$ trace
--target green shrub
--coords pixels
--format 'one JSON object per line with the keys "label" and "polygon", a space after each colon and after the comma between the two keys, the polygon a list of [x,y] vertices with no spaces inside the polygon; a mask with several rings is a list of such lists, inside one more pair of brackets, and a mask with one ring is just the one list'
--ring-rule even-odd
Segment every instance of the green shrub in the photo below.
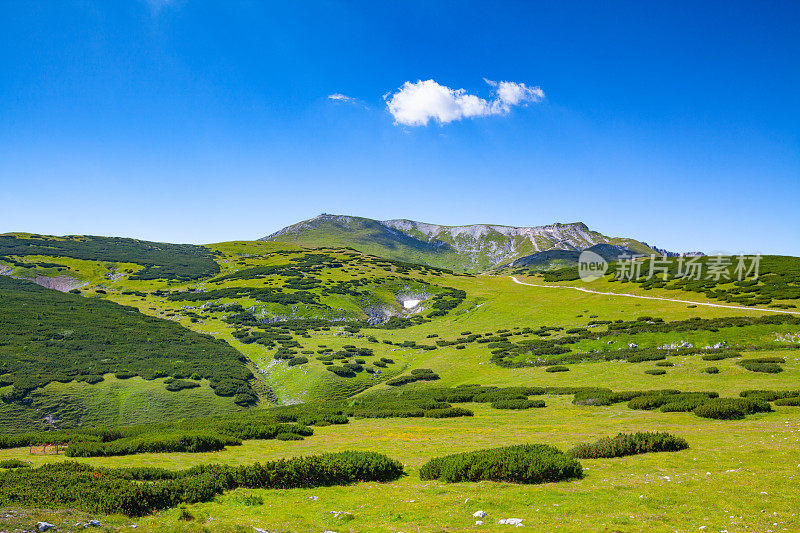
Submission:
{"label": "green shrub", "polygon": [[760,358],[744,359],[738,362],[738,364],[747,370],[754,372],[769,373],[778,373],[783,372],[783,368],[779,365],[786,362],[784,359],[779,357],[762,357]]}
{"label": "green shrub", "polygon": [[540,444],[512,446],[455,454],[432,459],[420,468],[420,476],[421,480],[438,479],[447,482],[466,482],[489,481],[523,483],[537,483],[554,482],[582,477],[582,467],[579,462],[563,453],[554,447]]}
{"label": "green shrub", "polygon": [[18,506],[37,508],[60,508],[79,509],[87,512],[139,516],[178,505],[209,501],[222,492],[240,487],[266,489],[277,489],[341,485],[362,481],[382,482],[395,480],[403,474],[402,464],[383,455],[371,452],[340,452],[315,456],[291,458],[248,466],[234,467],[218,465],[200,465],[187,470],[175,471],[149,468],[129,469],[100,469],[74,462],[55,463],[32,469],[11,470],[0,473],[0,501]]}
{"label": "green shrub", "polygon": [[304,364],[308,362],[308,358],[304,356],[299,356],[297,357],[293,357],[292,359],[288,360],[288,366],[293,366],[300,365]]}
{"label": "green shrub", "polygon": [[747,415],[762,412],[771,412],[772,408],[768,403],[746,398],[713,398],[705,401],[693,410],[695,415],[706,418],[729,420],[734,419],[742,419]]}
{"label": "green shrub", "polygon": [[718,374],[720,371],[718,367],[712,366],[708,366],[710,367],[707,367],[702,371],[708,374]]}
{"label": "green shrub", "polygon": [[430,369],[413,369],[410,375],[406,375],[387,381],[387,384],[391,386],[398,386],[418,381],[429,381],[438,380],[439,376]]}
{"label": "green shrub", "polygon": [[640,454],[649,452],[678,451],[689,447],[687,442],[682,438],[665,433],[638,432],[633,434],[619,433],[615,438],[605,437],[593,443],[580,444],[567,452],[571,456],[579,458],[609,458]]}
{"label": "green shrub", "polygon": [[275,439],[283,441],[291,441],[304,440],[304,437],[295,433],[283,432],[279,432],[281,433],[276,434]]}
{"label": "green shrub", "polygon": [[16,459],[8,459],[6,460],[0,460],[0,468],[6,469],[23,468],[27,468],[31,466],[29,463]]}
{"label": "green shrub", "polygon": [[686,393],[675,395],[662,405],[659,409],[662,412],[691,412],[709,398],[704,394],[696,394]]}
{"label": "green shrub", "polygon": [[666,390],[664,391],[653,391],[639,395],[631,399],[628,403],[629,409],[642,410],[650,410],[659,408],[667,404],[675,405],[701,401],[710,398],[718,396],[717,393],[698,392],[694,393],[682,393],[679,391]]}
{"label": "green shrub", "polygon": [[796,397],[781,398],[774,401],[775,406],[800,406],[800,397],[794,396]]}
{"label": "green shrub", "polygon": [[123,438],[109,442],[72,442],[68,444],[65,454],[70,457],[94,457],[127,455],[141,453],[185,452],[190,453],[217,451],[224,449],[227,445],[241,445],[241,440],[234,437],[217,435],[208,433],[183,433],[170,435],[152,434]]}
{"label": "green shrub", "polygon": [[646,349],[642,349],[638,350],[631,350],[637,352],[644,352],[642,353],[635,353],[627,357],[627,362],[634,363],[650,361],[658,361],[666,359],[667,354],[663,352],[659,351],[654,351],[652,352]]}
{"label": "green shrub", "polygon": [[515,398],[506,398],[504,399],[499,399],[491,402],[491,408],[499,409],[522,410],[532,408],[542,408],[546,406],[544,400],[534,400]]}
{"label": "green shrub", "polygon": [[796,390],[781,391],[767,390],[745,390],[740,392],[740,397],[761,401],[771,402],[780,399],[790,398],[800,396],[800,391]]}
{"label": "green shrub", "polygon": [[709,354],[703,355],[700,359],[707,361],[715,361],[724,360],[724,359],[741,357],[741,353],[735,352],[724,351],[722,352],[717,352]]}
{"label": "green shrub", "polygon": [[569,371],[569,368],[565,366],[561,365],[557,365],[553,366],[550,366],[546,368],[545,369],[546,372],[564,372]]}
{"label": "green shrub", "polygon": [[446,408],[426,410],[424,416],[427,418],[449,418],[465,416],[473,416],[474,413],[470,410],[459,407],[448,407]]}
{"label": "green shrub", "polygon": [[675,366],[674,363],[673,363],[669,361],[659,361],[655,363],[657,367],[673,367]]}
{"label": "green shrub", "polygon": [[326,370],[330,371],[340,377],[355,377],[356,373],[352,369],[341,366],[326,366]]}
{"label": "green shrub", "polygon": [[645,374],[654,375],[663,375],[667,373],[666,370],[660,369],[648,369],[650,370],[645,370]]}
{"label": "green shrub", "polygon": [[179,391],[184,389],[188,389],[200,387],[200,384],[195,381],[191,381],[180,379],[174,379],[165,384],[165,388],[169,391]]}

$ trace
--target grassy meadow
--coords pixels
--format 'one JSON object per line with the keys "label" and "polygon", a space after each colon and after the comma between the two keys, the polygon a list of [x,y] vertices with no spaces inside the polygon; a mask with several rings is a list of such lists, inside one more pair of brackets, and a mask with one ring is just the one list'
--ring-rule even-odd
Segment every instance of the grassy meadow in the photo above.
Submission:
{"label": "grassy meadow", "polygon": [[[225,341],[244,356],[259,403],[246,407],[216,393],[206,378],[196,387],[175,392],[165,389],[167,377],[118,379],[108,372],[99,383],[53,381],[28,393],[25,402],[0,403],[2,433],[19,433],[47,414],[74,421],[79,427],[106,427],[268,409],[276,405],[350,398],[352,402],[381,390],[401,391],[473,384],[492,386],[605,387],[617,391],[668,389],[715,392],[730,398],[747,389],[800,390],[800,325],[791,321],[677,330],[606,334],[605,322],[663,319],[666,324],[696,318],[764,317],[775,310],[737,309],[603,295],[553,288],[568,285],[703,303],[721,303],[702,294],[601,281],[586,286],[578,282],[545,283],[539,276],[517,276],[522,280],[551,287],[519,286],[506,274],[461,275],[441,270],[393,263],[345,249],[312,250],[271,242],[230,242],[209,246],[220,273],[191,279],[131,279],[142,265],[46,256],[16,256],[13,273],[28,280],[38,275],[69,276],[81,282],[80,297],[108,300]],[[28,530],[40,519],[56,524],[59,531],[77,531],[76,523],[98,518],[103,530],[178,531],[358,532],[505,531],[514,527],[497,521],[518,517],[529,531],[791,531],[800,529],[796,488],[800,473],[800,407],[774,406],[773,412],[750,415],[740,420],[711,420],[686,412],[670,413],[630,409],[625,402],[604,406],[574,405],[572,395],[545,395],[545,408],[514,411],[477,403],[462,404],[475,414],[458,418],[355,418],[344,424],[314,427],[314,434],[300,441],[250,440],[214,453],[157,453],[73,459],[98,467],[152,466],[175,470],[208,463],[239,465],[344,450],[376,451],[403,462],[406,475],[395,482],[295,489],[235,489],[208,501],[159,511],[140,518],[94,514],[72,509],[30,509],[0,501],[0,530]],[[582,459],[584,478],[532,486],[494,482],[452,483],[420,480],[418,470],[429,459],[458,452],[525,443],[551,444],[563,450],[607,436],[636,431],[665,431],[688,440],[689,450],[604,459]],[[650,361],[603,360],[567,364],[568,372],[547,372],[545,364],[506,368],[493,363],[491,343],[463,340],[472,335],[503,335],[517,346],[563,337],[573,327],[598,332],[570,345],[573,354],[611,354],[634,344],[643,350],[688,343],[695,352]],[[325,356],[346,351],[348,346],[372,350],[363,366],[381,371],[342,378],[326,369]],[[330,326],[284,331],[294,344],[243,342],[243,334],[267,331],[272,320],[327,320]],[[64,460],[63,456],[33,455],[23,447],[0,450],[0,460],[19,459],[35,466]],[[456,289],[466,294],[453,308],[423,321],[433,297]],[[752,372],[737,363],[751,357],[782,357],[780,373]],[[392,387],[387,380],[421,368],[433,370],[441,379]],[[704,348],[722,343],[742,356],[708,362],[701,357]],[[402,328],[384,328],[366,323],[375,309],[406,321]],[[229,288],[247,289],[235,296],[193,301],[179,298]],[[309,360],[293,366],[277,356],[288,348]],[[402,297],[423,294],[421,309],[405,310]],[[232,321],[234,306],[264,323]],[[283,304],[275,295],[311,294],[302,301]],[[306,271],[294,272],[291,266],[304,261]],[[263,274],[235,277],[249,268]],[[383,367],[373,364],[383,357],[393,361]],[[541,336],[541,327],[563,328]],[[666,371],[662,376],[645,373],[659,367]],[[10,383],[0,384],[0,394],[11,391]],[[480,509],[488,514],[482,520],[471,515]],[[272,289],[267,302],[258,289]],[[46,266],[19,266],[26,261]]]}

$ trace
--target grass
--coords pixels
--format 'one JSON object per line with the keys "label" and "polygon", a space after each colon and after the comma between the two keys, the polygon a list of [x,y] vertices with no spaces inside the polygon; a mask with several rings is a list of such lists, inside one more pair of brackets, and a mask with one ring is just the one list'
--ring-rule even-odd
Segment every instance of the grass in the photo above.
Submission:
{"label": "grass", "polygon": [[[659,531],[696,529],[704,525],[712,531],[796,529],[800,524],[795,514],[793,493],[798,473],[796,449],[800,421],[796,408],[779,408],[777,412],[743,421],[708,422],[687,413],[664,414],[629,410],[623,405],[604,407],[574,407],[567,397],[550,397],[546,409],[517,412],[495,410],[487,406],[470,404],[476,415],[469,419],[357,420],[345,426],[317,428],[315,436],[301,442],[248,441],[242,446],[211,454],[165,454],[85,460],[91,464],[109,466],[158,466],[176,469],[207,462],[245,464],[284,457],[350,449],[379,451],[404,462],[410,475],[395,483],[281,491],[237,490],[209,503],[187,506],[195,521],[179,525],[177,508],[133,521],[119,517],[103,519],[109,524],[138,523],[140,531],[199,531],[205,526],[217,531],[236,531],[236,526],[255,526],[274,531],[404,531],[459,530],[475,528],[472,513],[480,509],[489,513],[487,525],[501,518],[518,517],[537,530],[613,529],[626,531],[647,530]],[[583,480],[532,487],[501,483],[456,483],[420,482],[416,470],[431,457],[507,444],[548,443],[563,449],[604,436],[612,436],[621,431],[666,431],[688,439],[691,449],[669,454],[653,454],[613,459],[580,460],[587,472]],[[41,464],[56,458],[27,455],[27,450],[0,451],[0,459],[19,458]],[[329,515],[330,511],[349,511],[356,519],[346,523]],[[241,502],[248,494],[263,498],[264,505],[248,506]],[[59,512],[44,515],[58,521]]]}

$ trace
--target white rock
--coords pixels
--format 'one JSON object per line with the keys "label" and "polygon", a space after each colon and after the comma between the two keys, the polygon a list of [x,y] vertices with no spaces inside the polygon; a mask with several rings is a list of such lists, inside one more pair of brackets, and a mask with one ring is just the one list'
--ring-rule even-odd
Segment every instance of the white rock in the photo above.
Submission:
{"label": "white rock", "polygon": [[473,517],[482,518],[487,516],[487,513],[481,510],[479,510],[473,513]]}
{"label": "white rock", "polygon": [[98,520],[89,520],[88,523],[89,526],[95,527],[99,527],[100,525],[100,521]]}
{"label": "white rock", "polygon": [[47,522],[37,522],[37,526],[36,524],[37,531],[42,532],[47,531],[51,529],[55,529],[56,527],[55,525]]}
{"label": "white rock", "polygon": [[481,520],[477,520],[476,522],[475,520],[475,525],[482,525],[483,523],[483,521]]}
{"label": "white rock", "polygon": [[318,500],[318,496],[311,496],[310,495],[309,500],[316,501]]}
{"label": "white rock", "polygon": [[506,518],[508,519],[503,519],[499,520],[500,525],[501,524],[512,525],[519,525],[522,523],[522,519],[516,518]]}

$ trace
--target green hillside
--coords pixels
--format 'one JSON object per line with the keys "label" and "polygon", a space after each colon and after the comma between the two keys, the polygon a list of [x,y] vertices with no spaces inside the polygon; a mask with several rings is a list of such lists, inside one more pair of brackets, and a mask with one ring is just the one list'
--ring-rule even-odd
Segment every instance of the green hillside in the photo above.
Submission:
{"label": "green hillside", "polygon": [[[75,236],[57,237],[32,234],[0,234],[0,259],[8,259],[14,256],[47,256],[119,263],[133,263],[137,265],[136,271],[129,274],[132,279],[163,279],[186,280],[206,277],[219,271],[211,251],[201,246],[150,242],[126,238],[89,236]],[[58,263],[49,265],[58,268]]]}
{"label": "green hillside", "polygon": [[[350,248],[311,248],[283,242],[237,241],[203,246],[218,268],[195,279],[140,279],[145,259],[131,254],[116,262],[97,249],[71,258],[47,249],[48,237],[38,236],[36,247],[0,257],[0,270],[25,280],[0,277],[0,322],[5,329],[0,351],[4,399],[0,408],[0,505],[15,512],[3,525],[24,529],[43,518],[66,530],[76,522],[98,517],[106,528],[138,526],[140,531],[238,531],[255,528],[280,531],[493,530],[499,520],[516,516],[539,529],[593,530],[599,524],[618,530],[680,530],[688,521],[715,530],[797,528],[792,488],[800,376],[800,315],[796,308],[799,258],[764,258],[760,278],[754,283],[621,282],[608,275],[587,285],[573,268],[546,271],[517,267],[474,275],[369,255]],[[667,432],[686,441],[688,448],[673,452],[581,459],[581,478],[533,485],[494,481],[451,483],[419,476],[430,459],[515,444],[547,444],[562,451],[634,431]],[[276,490],[263,469],[279,468],[273,460],[348,451],[379,452],[402,462],[406,477],[344,477]],[[83,465],[5,474],[3,465],[61,463],[63,455],[31,455],[29,448],[62,441],[71,460]],[[76,498],[68,491],[34,492],[39,484],[76,484],[109,497],[101,507],[93,497]],[[245,384],[258,401],[235,403],[236,396],[220,396],[220,382]],[[36,286],[58,277],[80,280],[80,287],[64,293]],[[132,501],[144,506],[145,516],[121,516],[119,508]],[[475,525],[477,509],[488,513],[484,526]],[[679,517],[671,511],[674,501],[687,502]],[[359,469],[383,459],[358,457]],[[146,489],[148,498],[131,498],[132,491]],[[40,495],[25,504],[20,493]],[[159,501],[164,486],[172,497]]]}

